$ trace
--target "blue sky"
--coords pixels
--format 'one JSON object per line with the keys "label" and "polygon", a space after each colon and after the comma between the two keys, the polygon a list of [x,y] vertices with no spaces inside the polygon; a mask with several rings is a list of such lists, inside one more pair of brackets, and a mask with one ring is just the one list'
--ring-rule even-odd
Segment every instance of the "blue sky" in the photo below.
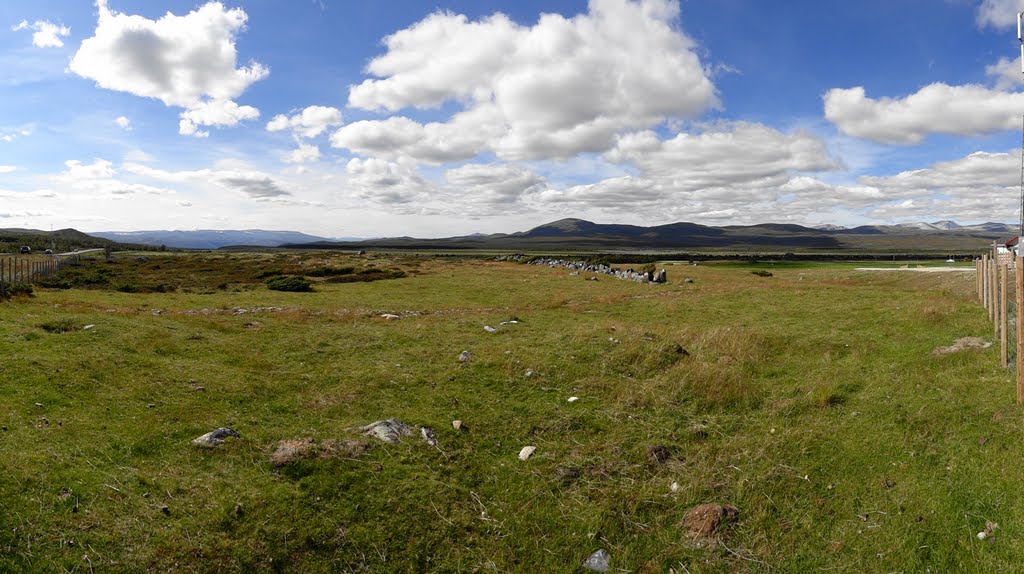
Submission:
{"label": "blue sky", "polygon": [[1019,211],[1021,119],[1024,107],[1015,23],[1024,0],[791,1],[770,6],[751,0],[601,0],[582,1],[342,2],[335,0],[179,2],[43,0],[0,5],[0,227],[74,228],[88,230],[287,228],[326,236],[445,235],[523,230],[562,217],[651,225],[683,220],[715,225],[772,222],[849,225],[954,219],[962,223],[1017,220]]}

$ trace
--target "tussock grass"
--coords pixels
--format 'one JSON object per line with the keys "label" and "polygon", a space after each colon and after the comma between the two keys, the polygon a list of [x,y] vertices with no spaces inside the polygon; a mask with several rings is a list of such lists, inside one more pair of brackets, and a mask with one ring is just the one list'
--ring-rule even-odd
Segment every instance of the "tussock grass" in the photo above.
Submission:
{"label": "tussock grass", "polygon": [[[158,255],[82,265],[71,289],[38,289],[36,298],[0,304],[0,341],[6,364],[0,383],[0,458],[0,571],[350,572],[573,571],[597,547],[608,550],[613,568],[636,572],[1013,571],[1019,561],[1024,500],[1018,493],[1022,425],[1007,372],[999,368],[995,348],[934,357],[930,350],[964,335],[990,336],[986,316],[969,298],[974,280],[962,276],[880,275],[826,267],[773,268],[771,281],[750,274],[751,267],[703,265],[670,274],[670,284],[656,287],[606,279],[590,282],[560,270],[486,261],[289,253]],[[270,455],[281,442],[314,439],[318,446],[369,442],[353,428],[390,417],[436,430],[437,449],[413,437],[400,444],[312,455],[275,467]],[[707,501],[734,504],[741,514],[717,543],[697,545],[680,524],[687,509]],[[407,277],[388,281],[331,284],[328,269],[370,269],[406,271]],[[210,451],[191,447],[189,440],[221,425],[236,429],[242,437]],[[312,277],[316,292],[270,292],[262,282],[280,274]],[[173,284],[172,293],[124,293],[112,286]],[[76,328],[54,337],[38,327],[70,320]],[[976,539],[988,519],[1001,525],[989,542]],[[525,444],[539,447],[529,462],[515,458]]]}

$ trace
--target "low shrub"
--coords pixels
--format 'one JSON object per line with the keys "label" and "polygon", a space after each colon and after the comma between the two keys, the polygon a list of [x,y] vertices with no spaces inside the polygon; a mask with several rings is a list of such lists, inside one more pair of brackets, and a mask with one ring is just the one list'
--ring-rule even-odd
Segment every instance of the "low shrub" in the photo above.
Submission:
{"label": "low shrub", "polygon": [[273,269],[269,270],[265,270],[257,274],[256,277],[258,279],[265,279],[269,278],[283,275],[283,271],[279,269]]}
{"label": "low shrub", "polygon": [[294,276],[286,276],[282,275],[271,278],[266,281],[267,288],[273,290],[291,292],[309,292],[313,291],[311,283],[302,277]]}
{"label": "low shrub", "polygon": [[19,283],[15,283],[13,284],[5,284],[4,287],[3,294],[5,298],[18,297],[29,297],[33,296],[33,288],[31,284]]}
{"label": "low shrub", "polygon": [[46,332],[58,334],[77,330],[81,327],[73,320],[68,318],[63,318],[42,323],[37,325]]}
{"label": "low shrub", "polygon": [[343,267],[339,268],[329,267],[323,267],[321,268],[317,268],[305,273],[305,276],[316,277],[329,277],[354,274],[354,267]]}
{"label": "low shrub", "polygon": [[162,283],[153,285],[141,285],[133,283],[124,283],[116,287],[117,291],[125,293],[167,293],[176,291],[175,286]]}
{"label": "low shrub", "polygon": [[398,270],[365,269],[357,273],[349,275],[344,275],[331,277],[327,281],[331,283],[373,282],[372,281],[403,278],[407,276],[404,271]]}
{"label": "low shrub", "polygon": [[765,270],[753,270],[755,271],[751,271],[751,273],[757,276],[764,277],[772,277],[774,274],[770,272]]}

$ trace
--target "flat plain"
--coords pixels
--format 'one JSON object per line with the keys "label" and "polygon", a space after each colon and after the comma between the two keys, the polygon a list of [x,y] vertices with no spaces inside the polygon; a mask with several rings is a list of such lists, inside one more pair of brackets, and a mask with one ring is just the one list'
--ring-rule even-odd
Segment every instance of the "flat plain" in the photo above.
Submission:
{"label": "flat plain", "polygon": [[[1000,368],[995,347],[935,355],[932,350],[969,335],[991,339],[992,326],[974,298],[973,266],[961,273],[911,274],[855,271],[852,265],[668,265],[668,285],[646,285],[562,269],[484,259],[327,253],[137,254],[90,260],[27,297],[0,304],[0,572],[584,572],[583,561],[599,548],[608,553],[611,572],[1013,572],[1024,550],[1024,499],[1020,489],[1024,432],[1010,371]],[[739,516],[708,537],[693,536],[682,523],[687,510],[704,502],[733,505]],[[417,432],[391,445],[363,435],[359,427],[391,417],[409,424]],[[263,282],[280,274],[308,277],[313,292],[268,291]],[[192,438],[226,426],[241,435],[212,450],[192,445]],[[316,446],[286,461],[270,459],[282,441]],[[438,443],[431,447],[418,435],[420,425],[432,428]],[[528,444],[537,451],[525,462],[516,456]]]}

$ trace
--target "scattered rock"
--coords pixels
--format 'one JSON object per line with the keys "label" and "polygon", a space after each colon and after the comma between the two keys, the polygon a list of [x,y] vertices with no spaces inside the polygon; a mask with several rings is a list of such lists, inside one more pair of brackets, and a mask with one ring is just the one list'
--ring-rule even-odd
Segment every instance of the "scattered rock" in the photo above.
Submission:
{"label": "scattered rock", "polygon": [[679,491],[680,487],[680,486],[677,481],[673,481],[670,486],[670,491],[674,493]]}
{"label": "scattered rock", "polygon": [[147,404],[147,408],[152,409],[156,407],[156,404],[152,403],[148,403],[150,404]]}
{"label": "scattered rock", "polygon": [[468,350],[465,350],[460,353],[459,358],[458,357],[459,362],[465,362],[469,361],[472,355],[471,354]]}
{"label": "scattered rock", "polygon": [[583,567],[589,570],[603,573],[608,572],[610,568],[609,559],[609,554],[603,549],[599,549],[591,554],[583,563]]}
{"label": "scattered rock", "polygon": [[211,448],[220,446],[228,437],[240,438],[239,433],[229,428],[221,427],[214,430],[192,440],[192,444],[203,447]]}
{"label": "scattered rock", "polygon": [[896,484],[895,482],[888,478],[886,478],[882,480],[881,485],[884,489],[889,489],[893,488]]}
{"label": "scattered rock", "polygon": [[423,425],[420,429],[423,440],[430,446],[436,446],[437,444],[436,435],[433,429]]}
{"label": "scattered rock", "polygon": [[461,431],[464,429],[464,425],[463,421],[459,420],[455,420],[451,422],[453,427],[456,431]]}
{"label": "scattered rock", "polygon": [[694,279],[690,278],[685,278],[684,281],[684,283],[691,284],[695,282]]}
{"label": "scattered rock", "polygon": [[674,347],[674,350],[676,354],[683,356],[689,356],[690,354],[685,348],[680,345],[681,344],[676,343]]}
{"label": "scattered rock", "polygon": [[236,502],[235,509],[234,509],[236,516],[241,516],[244,514],[244,510],[243,506],[240,502]]}
{"label": "scattered rock", "polygon": [[95,324],[88,324],[84,326],[83,325],[83,330],[90,330],[94,328],[95,326]]}
{"label": "scattered rock", "polygon": [[412,436],[412,428],[404,423],[395,419],[388,419],[381,421],[377,421],[359,429],[367,435],[392,444],[398,444],[403,436]]}
{"label": "scattered rock", "polygon": [[998,528],[998,524],[990,521],[986,521],[985,529],[977,534],[977,538],[980,540],[985,540],[992,537],[994,535],[994,531]]}
{"label": "scattered rock", "polygon": [[303,459],[309,459],[318,458],[323,459],[341,456],[348,457],[355,457],[363,454],[370,449],[370,445],[357,441],[327,439],[319,442],[311,438],[291,439],[279,442],[270,457],[271,462],[274,466],[278,467],[293,463]]}
{"label": "scattered rock", "polygon": [[484,330],[489,333],[493,333],[497,332],[497,329],[491,326],[487,325],[484,325]]}
{"label": "scattered rock", "polygon": [[938,347],[933,350],[933,355],[939,356],[973,348],[982,349],[990,347],[993,344],[979,337],[964,337],[958,339],[951,345],[947,347]]}
{"label": "scattered rock", "polygon": [[526,446],[521,449],[518,456],[520,460],[525,461],[529,459],[536,450],[536,446]]}
{"label": "scattered rock", "polygon": [[538,375],[538,373],[532,369],[528,369],[525,373],[525,377],[528,378],[532,378]]}
{"label": "scattered rock", "polygon": [[739,515],[739,510],[734,506],[715,503],[705,503],[689,509],[684,516],[681,526],[685,528],[691,536],[698,538],[712,538],[717,536],[721,527],[726,524],[735,521]]}
{"label": "scattered rock", "polygon": [[380,315],[380,317],[386,320],[396,320],[400,319],[400,316],[395,314],[387,313],[383,313],[385,314]]}
{"label": "scattered rock", "polygon": [[171,513],[169,507],[165,505],[163,505],[160,510],[165,515],[169,517]]}
{"label": "scattered rock", "polygon": [[38,402],[34,403],[36,407],[42,408],[44,405],[41,403]]}
{"label": "scattered rock", "polygon": [[671,457],[672,459],[673,451],[670,447],[663,445],[654,445],[646,447],[645,454],[647,459],[650,464],[655,465],[665,464]]}
{"label": "scattered rock", "polygon": [[567,402],[572,403],[573,403],[579,400],[579,397],[573,396],[572,396],[567,399]]}
{"label": "scattered rock", "polygon": [[586,279],[588,281],[599,281],[599,278],[595,276],[591,276]]}

